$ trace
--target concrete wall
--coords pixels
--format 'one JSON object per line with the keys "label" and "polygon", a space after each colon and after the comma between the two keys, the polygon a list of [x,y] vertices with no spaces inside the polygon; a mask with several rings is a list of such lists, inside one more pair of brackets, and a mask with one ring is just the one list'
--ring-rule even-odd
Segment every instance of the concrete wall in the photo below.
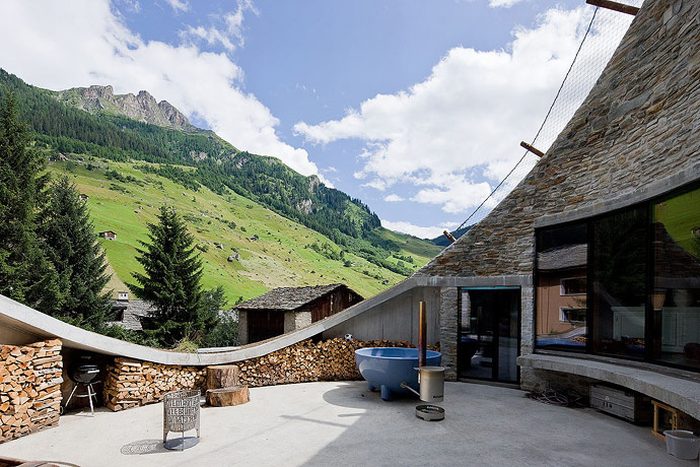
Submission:
{"label": "concrete wall", "polygon": [[363,340],[382,339],[397,341],[408,341],[416,345],[418,341],[418,319],[419,301],[425,301],[427,309],[428,343],[433,344],[440,341],[440,290],[436,287],[416,287],[406,291],[395,297],[368,310],[362,314],[348,320],[322,333],[324,338],[341,337],[347,334],[352,334],[355,338]]}

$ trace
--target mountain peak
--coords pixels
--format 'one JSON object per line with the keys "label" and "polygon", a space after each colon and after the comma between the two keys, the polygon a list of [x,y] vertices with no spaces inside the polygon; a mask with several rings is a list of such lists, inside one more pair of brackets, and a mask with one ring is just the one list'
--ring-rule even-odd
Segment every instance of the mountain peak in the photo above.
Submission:
{"label": "mountain peak", "polygon": [[137,95],[131,93],[123,94],[114,94],[112,85],[92,85],[86,88],[82,87],[73,88],[57,92],[56,97],[61,101],[72,106],[91,113],[103,112],[120,115],[131,119],[172,129],[191,131],[196,129],[176,107],[164,100],[158,101],[146,90],[139,91]]}

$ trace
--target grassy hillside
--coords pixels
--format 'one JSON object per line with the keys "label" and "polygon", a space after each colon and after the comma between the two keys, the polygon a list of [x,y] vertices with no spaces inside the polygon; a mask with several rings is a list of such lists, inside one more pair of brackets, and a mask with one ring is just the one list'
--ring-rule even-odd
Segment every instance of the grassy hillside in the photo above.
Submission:
{"label": "grassy hillside", "polygon": [[[58,159],[61,154],[88,154],[117,163],[139,161],[152,172],[196,191],[202,186],[221,196],[234,192],[323,235],[348,252],[360,256],[378,267],[405,276],[415,269],[404,259],[391,256],[400,252],[401,246],[382,230],[379,218],[368,206],[340,191],[326,186],[315,176],[302,176],[274,157],[258,155],[240,151],[211,132],[188,126],[185,130],[164,127],[132,119],[130,111],[119,112],[118,106],[103,105],[94,101],[94,92],[103,93],[106,99],[139,99],[133,96],[112,96],[111,88],[97,87],[88,92],[84,89],[55,92],[28,85],[19,78],[0,69],[0,99],[7,91],[14,94],[22,117],[28,124],[39,147],[46,148]],[[144,92],[143,97],[159,109],[162,103],[170,114],[176,113],[185,119],[175,108],[164,102],[156,104],[154,98]],[[317,246],[318,250],[331,259],[335,258],[334,250]],[[157,110],[152,107],[148,117],[161,121]]]}
{"label": "grassy hillside", "polygon": [[[208,288],[222,284],[231,305],[241,298],[248,299],[274,287],[343,282],[367,298],[402,280],[402,276],[346,251],[323,235],[276,213],[230,190],[219,195],[202,186],[196,192],[168,178],[156,174],[160,165],[143,162],[119,162],[86,156],[71,156],[71,160],[49,163],[49,171],[55,175],[68,173],[81,193],[89,196],[88,205],[97,231],[114,230],[117,234],[116,241],[100,240],[106,251],[114,276],[109,286],[115,290],[122,290],[131,279],[131,272],[142,270],[135,259],[138,240],[146,240],[146,223],[154,221],[161,204],[173,205],[185,219],[195,237],[204,261],[204,286]],[[379,228],[371,233],[377,243],[389,242],[401,248],[385,258],[392,263],[400,262],[412,271],[426,263],[439,249],[421,240]],[[181,170],[188,172],[195,168],[182,166]],[[238,255],[238,259],[230,262],[226,258]]]}

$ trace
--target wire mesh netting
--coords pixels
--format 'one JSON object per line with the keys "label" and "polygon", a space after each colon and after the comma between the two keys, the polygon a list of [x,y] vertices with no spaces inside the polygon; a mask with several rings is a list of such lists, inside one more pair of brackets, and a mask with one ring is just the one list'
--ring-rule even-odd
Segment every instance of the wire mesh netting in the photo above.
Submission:
{"label": "wire mesh netting", "polygon": [[[633,20],[633,16],[603,8],[591,7],[584,25],[578,33],[581,39],[579,48],[566,75],[562,77],[562,83],[552,100],[552,104],[547,114],[542,116],[543,120],[540,128],[529,142],[536,148],[544,152],[548,150],[588,95],[603,71]],[[509,172],[482,203],[476,207],[462,224],[456,230],[477,222],[487,215],[489,210],[499,203],[529,172],[540,158],[528,151],[524,151],[521,157]],[[643,0],[625,0],[625,4],[638,7],[642,6]]]}

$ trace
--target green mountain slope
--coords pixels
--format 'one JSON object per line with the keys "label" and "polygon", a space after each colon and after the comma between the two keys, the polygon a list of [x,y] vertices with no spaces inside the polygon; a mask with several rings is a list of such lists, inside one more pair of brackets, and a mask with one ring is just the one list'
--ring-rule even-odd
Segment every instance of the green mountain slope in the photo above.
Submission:
{"label": "green mountain slope", "polygon": [[[157,165],[140,162],[120,162],[83,155],[71,156],[69,160],[51,161],[49,171],[54,174],[69,174],[81,193],[88,196],[87,202],[97,231],[112,230],[118,234],[115,241],[100,239],[115,275],[108,286],[115,290],[125,290],[124,283],[131,281],[131,272],[142,270],[135,258],[138,241],[146,239],[146,223],[154,221],[160,204],[172,205],[183,215],[196,239],[204,261],[203,281],[206,288],[223,285],[230,303],[256,296],[274,287],[344,282],[367,298],[401,280],[403,276],[371,263],[361,257],[346,251],[323,235],[278,214],[232,191],[220,195],[206,188],[191,190],[167,178],[150,172],[157,169]],[[433,251],[425,249],[425,242],[382,229],[376,229],[375,236],[402,244],[400,249],[385,259],[394,263],[401,261],[412,270],[426,263]]]}
{"label": "green mountain slope", "polygon": [[[272,287],[340,282],[344,282],[365,296],[370,296],[399,281],[427,262],[440,249],[426,241],[382,229],[377,217],[362,202],[321,184],[317,177],[302,177],[275,158],[241,152],[212,132],[192,127],[176,109],[162,100],[149,115],[155,101],[151,96],[106,96],[113,101],[86,102],[83,95],[92,88],[55,92],[31,86],[0,69],[0,98],[8,91],[14,93],[23,116],[32,129],[36,147],[48,154],[50,172],[69,172],[81,192],[89,196],[88,203],[97,230],[116,230],[117,241],[102,240],[114,275],[109,287],[122,291],[140,266],[135,259],[138,240],[146,240],[146,223],[154,220],[161,204],[172,204],[185,218],[197,240],[205,263],[204,282],[206,287],[223,285],[230,303],[258,295]],[[132,112],[133,99],[143,99],[149,105]],[[161,122],[168,119],[167,127],[144,123],[151,120]],[[126,118],[125,113],[132,113],[143,121]]]}
{"label": "green mountain slope", "polygon": [[[18,78],[0,69],[0,94],[9,90],[15,93],[25,118],[35,133],[37,142],[62,153],[88,154],[118,162],[142,161],[160,164],[149,168],[152,174],[163,176],[195,191],[204,187],[221,196],[232,191],[322,234],[347,251],[359,256],[376,265],[405,276],[413,271],[404,261],[390,258],[394,253],[399,254],[403,244],[411,243],[402,236],[388,235],[380,227],[380,220],[366,205],[342,192],[325,186],[315,176],[305,177],[292,170],[276,158],[241,152],[210,131],[195,129],[191,131],[163,127],[127,118],[120,113],[120,106],[82,101],[85,89],[54,92],[28,85]],[[150,95],[143,99],[152,103],[156,101]],[[190,128],[183,123],[181,128]]]}

